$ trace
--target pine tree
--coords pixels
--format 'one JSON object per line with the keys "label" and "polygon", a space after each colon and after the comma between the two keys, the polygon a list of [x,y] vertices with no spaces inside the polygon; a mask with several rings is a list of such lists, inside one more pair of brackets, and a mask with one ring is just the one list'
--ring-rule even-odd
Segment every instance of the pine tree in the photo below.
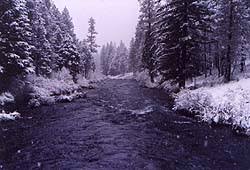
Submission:
{"label": "pine tree", "polygon": [[72,75],[75,82],[77,81],[77,74],[81,73],[80,72],[80,55],[77,50],[77,47],[74,45],[73,40],[71,37],[69,37],[65,39],[59,51],[60,57],[62,60],[60,62],[59,67],[61,70],[64,66],[65,67],[70,70],[71,75]]}
{"label": "pine tree", "polygon": [[[50,46],[53,52],[51,56],[51,67],[53,71],[57,71],[59,70],[58,61],[60,60],[59,58],[60,56],[58,50],[59,52],[60,47],[61,47],[65,37],[65,35],[63,31],[64,22],[62,22],[62,15],[56,6],[50,0],[49,11],[49,16],[50,14],[51,21],[47,26],[47,34],[48,34],[47,38],[50,44]],[[75,34],[73,33],[71,33],[73,37],[74,40],[75,38]],[[73,26],[73,30],[74,32],[74,28]]]}
{"label": "pine tree", "polygon": [[74,26],[68,10],[66,6],[62,12],[61,18],[60,29],[61,34],[59,33],[55,42],[58,42],[61,38],[63,43],[62,43],[58,50],[58,56],[59,54],[58,63],[58,68],[61,69],[65,67],[70,70],[71,75],[72,75],[75,82],[76,82],[76,75],[80,73],[81,59],[81,55],[78,50],[79,50],[78,42],[74,33]]}
{"label": "pine tree", "polygon": [[85,78],[88,78],[90,70],[91,70],[92,66],[90,65],[92,57],[91,53],[86,42],[86,40],[85,40],[78,42],[78,49],[80,56],[80,66],[82,71],[82,75],[83,74]]}
{"label": "pine tree", "polygon": [[152,82],[154,82],[156,63],[156,59],[154,54],[155,48],[153,45],[156,43],[154,43],[155,39],[154,32],[155,10],[155,1],[153,0],[142,0],[140,1],[141,9],[141,14],[140,19],[143,24],[144,36],[144,40],[142,50],[142,60],[144,68],[148,70]]}
{"label": "pine tree", "polygon": [[100,52],[101,66],[102,73],[103,75],[107,75],[108,74],[108,70],[107,57],[107,49],[106,45],[103,45]]}
{"label": "pine tree", "polygon": [[143,23],[140,19],[138,23],[139,24],[137,24],[135,36],[134,48],[136,49],[135,55],[133,66],[134,64],[134,72],[141,71],[145,68],[143,68],[142,59],[144,43],[145,42],[144,39],[145,39],[144,36],[144,30]]}
{"label": "pine tree", "polygon": [[119,45],[116,49],[115,51],[116,51],[115,55],[112,58],[109,70],[109,74],[112,75],[116,75],[123,74],[127,72],[128,72],[128,52],[127,48],[123,42],[121,41]]}
{"label": "pine tree", "polygon": [[129,53],[129,62],[128,60],[129,64],[129,72],[134,72],[132,73],[136,72],[136,68],[137,70],[136,65],[137,62],[136,57],[136,52],[137,50],[135,44],[135,40],[133,37],[130,42]]}
{"label": "pine tree", "polygon": [[72,19],[67,8],[65,7],[63,11],[62,10],[61,23],[61,27],[64,37],[68,37],[68,36],[72,37],[73,41],[76,41],[76,36],[74,32],[74,26],[72,20]]}
{"label": "pine tree", "polygon": [[8,83],[13,78],[25,77],[25,75],[34,72],[38,75],[49,77],[53,71],[58,71],[64,67],[68,68],[74,79],[76,82],[76,75],[86,68],[88,68],[86,64],[90,53],[87,47],[86,43],[79,43],[74,33],[74,27],[71,18],[67,9],[65,8],[61,14],[55,5],[51,0],[8,0],[4,1],[0,1],[0,64],[0,77],[3,85]]}
{"label": "pine tree", "polygon": [[32,24],[32,44],[36,48],[32,51],[32,55],[34,63],[35,69],[37,75],[48,76],[51,74],[52,70],[52,62],[53,50],[49,41],[47,37],[48,37],[47,25],[45,24],[50,22],[52,21],[48,21],[49,15],[49,11],[46,5],[45,1],[33,1],[29,0],[28,2],[29,12],[29,16]]}
{"label": "pine tree", "polygon": [[247,41],[249,37],[249,20],[250,16],[249,7],[247,1],[241,0],[236,1],[232,0],[223,0],[218,2],[217,19],[217,27],[218,33],[217,31],[218,48],[220,51],[220,57],[219,61],[223,64],[221,64],[220,69],[222,73],[220,74],[224,75],[226,81],[230,81],[232,78],[233,67],[239,63],[246,56],[245,52]]}
{"label": "pine tree", "polygon": [[115,59],[117,52],[117,48],[115,43],[111,42],[109,43],[108,43],[102,47],[100,55],[101,59],[101,63],[102,71],[104,75],[111,75],[112,73],[112,65],[115,65],[111,62],[115,61]]}
{"label": "pine tree", "polygon": [[28,15],[28,11],[25,0],[5,0],[0,2],[0,17],[1,15],[0,24],[0,50],[1,76],[1,80],[5,82],[16,76],[21,75],[21,76],[29,73],[34,72],[33,61],[31,56],[31,52],[33,48],[31,44],[32,29]]}
{"label": "pine tree", "polygon": [[89,26],[87,39],[86,41],[88,45],[90,51],[92,55],[92,58],[88,64],[91,65],[91,70],[94,71],[95,71],[95,66],[93,56],[96,52],[97,53],[98,44],[97,46],[96,41],[96,37],[97,33],[95,29],[95,24],[96,24],[94,19],[91,17],[89,20]]}
{"label": "pine tree", "polygon": [[208,39],[205,33],[211,30],[210,20],[207,16],[209,15],[209,10],[207,4],[202,0],[173,0],[168,4],[163,7],[158,13],[157,19],[158,29],[158,43],[159,45],[156,53],[158,57],[159,61],[159,68],[165,79],[169,79],[176,80],[180,87],[185,87],[185,83],[186,79],[194,76],[198,74],[196,68],[195,70],[196,63],[202,55],[202,48],[203,44],[207,43]]}

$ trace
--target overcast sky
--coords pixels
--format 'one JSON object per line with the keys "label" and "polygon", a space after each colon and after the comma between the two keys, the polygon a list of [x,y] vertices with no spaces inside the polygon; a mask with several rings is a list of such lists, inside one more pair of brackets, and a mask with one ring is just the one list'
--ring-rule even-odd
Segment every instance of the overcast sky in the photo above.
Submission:
{"label": "overcast sky", "polygon": [[139,13],[139,6],[137,0],[54,0],[57,7],[61,10],[66,6],[69,10],[74,22],[75,27],[75,31],[79,39],[82,39],[86,37],[88,28],[88,19],[91,17],[95,18],[96,22],[96,29],[98,33],[97,42],[100,46],[110,41],[114,41],[118,43],[122,40],[128,45],[130,40],[134,35]]}

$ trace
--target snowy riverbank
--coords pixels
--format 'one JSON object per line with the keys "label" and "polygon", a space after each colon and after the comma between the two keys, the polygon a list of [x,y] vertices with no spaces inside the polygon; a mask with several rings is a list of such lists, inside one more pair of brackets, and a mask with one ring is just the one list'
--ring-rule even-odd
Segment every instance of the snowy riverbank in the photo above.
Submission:
{"label": "snowy riverbank", "polygon": [[18,116],[19,118],[20,114],[16,112],[10,113],[8,114],[2,109],[6,106],[4,105],[13,104],[15,101],[15,99],[13,95],[9,92],[5,92],[1,94],[0,97],[0,121],[5,120],[15,120]]}
{"label": "snowy riverbank", "polygon": [[29,102],[29,106],[37,107],[41,105],[48,105],[53,104],[57,102],[71,101],[77,98],[84,96],[82,89],[91,87],[90,82],[90,81],[86,79],[82,76],[77,76],[77,82],[74,82],[72,77],[67,69],[62,69],[62,71],[52,74],[51,78],[47,78],[36,76],[32,76],[28,77],[29,87],[28,87],[30,91],[29,94],[30,97]]}
{"label": "snowy riverbank", "polygon": [[[175,103],[173,110],[182,110],[187,111],[191,114],[200,118],[200,119],[209,123],[213,123],[226,124],[230,125],[234,128],[239,128],[244,130],[246,134],[250,135],[250,79],[246,76],[241,76],[241,79],[227,84],[222,83],[223,81],[221,78],[209,77],[205,79],[203,78],[196,78],[196,81],[190,82],[192,81],[187,81],[187,89],[181,90],[180,92],[170,94],[174,97]],[[150,78],[147,73],[147,71],[137,73],[133,76],[143,87],[152,88],[159,88],[163,89],[168,92],[175,92],[179,91],[177,86],[172,84],[169,82],[165,82],[159,85],[160,77],[155,79],[155,83],[151,83]],[[194,90],[189,90],[194,88],[193,87],[199,88]]]}
{"label": "snowy riverbank", "polygon": [[16,112],[8,113],[8,114],[4,111],[3,110],[0,114],[0,121],[9,120],[16,120],[14,119],[20,118],[21,114],[15,111]]}
{"label": "snowy riverbank", "polygon": [[54,104],[57,102],[70,102],[77,98],[81,98],[86,96],[84,89],[92,88],[91,82],[80,75],[77,76],[77,82],[73,82],[73,78],[68,70],[63,68],[60,72],[53,73],[51,77],[47,78],[41,76],[31,75],[27,76],[26,82],[21,85],[19,92],[15,92],[12,94],[9,92],[2,93],[0,96],[0,120],[14,120],[17,118],[21,117],[21,114],[17,112],[10,112],[6,110],[6,106],[10,104],[14,105],[18,103],[16,100],[17,95],[20,101],[20,97],[23,103],[30,107],[37,107],[43,105],[49,105]]}
{"label": "snowy riverbank", "polygon": [[226,84],[217,85],[213,87],[204,87],[194,90],[183,90],[176,95],[175,102],[174,110],[186,110],[195,115],[199,117],[204,121],[212,123],[212,122],[232,125],[234,127],[239,127],[245,130],[248,135],[250,135],[250,79],[242,79],[237,82],[233,82]]}

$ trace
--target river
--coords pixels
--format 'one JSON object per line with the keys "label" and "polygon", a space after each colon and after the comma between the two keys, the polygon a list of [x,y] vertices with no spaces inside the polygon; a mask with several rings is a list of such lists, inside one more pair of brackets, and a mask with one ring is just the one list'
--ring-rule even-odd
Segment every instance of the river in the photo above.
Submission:
{"label": "river", "polygon": [[207,124],[171,111],[171,100],[162,90],[141,88],[135,80],[108,80],[99,83],[95,89],[89,90],[85,99],[80,99],[70,103],[61,103],[50,106],[45,106],[34,109],[24,109],[22,118],[13,122],[0,122],[0,169],[19,169],[23,170],[34,169],[72,169],[95,170],[121,170],[125,169],[132,170],[167,170],[176,169],[183,170],[232,169],[250,169],[250,140],[247,136],[236,135],[230,128],[223,126],[211,126]]}

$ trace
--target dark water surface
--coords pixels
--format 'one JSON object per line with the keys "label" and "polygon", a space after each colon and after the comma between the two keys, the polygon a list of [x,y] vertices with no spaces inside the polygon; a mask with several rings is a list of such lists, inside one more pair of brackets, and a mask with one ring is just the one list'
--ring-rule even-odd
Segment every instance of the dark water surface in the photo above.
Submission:
{"label": "dark water surface", "polygon": [[26,110],[23,118],[13,122],[0,122],[0,169],[72,169],[95,170],[121,170],[125,169],[132,170],[178,169],[182,170],[189,169],[223,169],[227,170],[234,169],[250,169],[250,139],[243,136],[238,136],[232,133],[231,129],[224,127],[211,127],[204,123],[200,123],[195,120],[176,114],[168,109],[170,101],[166,94],[159,90],[142,89],[134,80],[110,80],[105,82],[100,83],[96,89],[89,91],[86,99],[81,99],[71,103],[63,103],[52,106],[46,106],[31,111]]}

